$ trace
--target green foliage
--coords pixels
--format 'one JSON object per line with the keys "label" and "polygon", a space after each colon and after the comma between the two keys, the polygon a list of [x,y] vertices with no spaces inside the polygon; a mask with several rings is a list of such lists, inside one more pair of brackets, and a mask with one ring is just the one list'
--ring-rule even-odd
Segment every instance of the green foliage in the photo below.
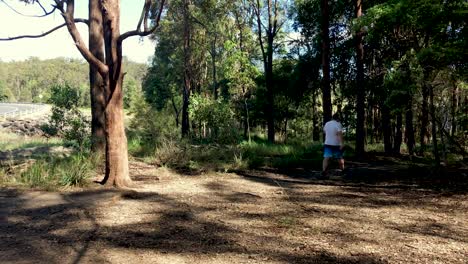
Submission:
{"label": "green foliage", "polygon": [[78,148],[83,149],[89,142],[90,133],[89,132],[89,121],[83,114],[78,107],[79,105],[79,98],[80,96],[79,91],[66,84],[62,86],[57,85],[52,87],[49,102],[53,105],[49,123],[43,126],[43,130],[51,136],[62,136],[67,140],[75,144]]}
{"label": "green foliage", "polygon": [[230,94],[237,94],[244,95],[250,90],[256,87],[255,79],[260,75],[259,69],[252,64],[249,57],[248,53],[238,49],[236,44],[232,41],[226,41],[224,45],[225,51],[227,55],[226,60],[225,58],[223,68],[225,77],[228,81],[228,85],[231,90]]}
{"label": "green foliage", "polygon": [[141,93],[136,80],[132,78],[125,78],[124,80],[123,87],[124,99],[123,97],[124,108],[128,109],[131,108],[132,104],[137,100]]}
{"label": "green foliage", "polygon": [[96,169],[95,157],[89,154],[81,152],[79,152],[67,158],[37,160],[18,175],[9,175],[9,182],[13,179],[18,179],[18,182],[34,188],[39,188],[51,190],[61,187],[79,187],[86,186],[89,182],[90,178]]}
{"label": "green foliage", "polygon": [[[413,137],[406,135],[403,139],[425,137],[420,120],[423,102],[429,102],[427,92],[429,87],[433,87],[437,123],[445,122],[437,129],[449,131],[462,142],[466,132],[465,112],[466,92],[456,88],[459,83],[466,83],[466,29],[466,1],[420,0],[379,0],[363,1],[362,17],[356,18],[354,2],[339,0],[329,4],[329,23],[331,82],[333,111],[342,112],[347,139],[355,136],[357,91],[364,90],[367,133],[371,143],[381,144],[384,134],[391,134],[390,144],[397,144],[397,131],[412,133]],[[183,1],[175,0],[168,5],[168,12],[174,15],[162,22],[160,31],[154,36],[158,43],[152,64],[145,77],[144,96],[152,108],[176,119],[181,117],[182,95],[185,86],[190,85],[189,120],[191,143],[211,142],[236,144],[237,136],[226,140],[218,137],[231,134],[224,129],[246,130],[245,137],[265,133],[267,94],[264,72],[255,16],[250,3],[239,1],[194,1],[188,7],[190,21],[185,28]],[[286,32],[292,27],[284,26],[285,33],[278,33],[283,40],[274,44],[273,66],[274,114],[277,138],[280,142],[309,141],[312,135],[315,142],[321,141],[322,125],[322,19],[321,0],[296,0],[291,18],[295,19],[293,28],[300,32]],[[362,32],[364,48],[364,81],[357,84],[356,35]],[[249,156],[248,151],[235,154],[235,163],[266,164],[261,156]],[[135,147],[152,138],[165,138],[151,135],[150,125],[130,141]],[[286,155],[275,166],[301,164],[299,155]],[[261,19],[267,27],[265,1],[261,1]],[[391,109],[384,125],[382,121],[385,109]],[[188,42],[184,42],[184,28],[190,31]],[[397,114],[402,124],[401,130],[395,128]],[[200,161],[192,160],[191,166],[200,166]],[[174,149],[174,145],[168,144],[164,149]],[[162,144],[160,140],[147,145]],[[146,112],[145,121],[150,112]]]}
{"label": "green foliage", "polygon": [[[225,143],[230,143],[238,141],[239,138],[236,132],[235,126],[234,113],[229,103],[220,99],[216,100],[202,95],[195,94],[190,97],[191,104],[189,106],[189,110],[190,118],[197,123],[201,124],[202,134],[204,138],[210,138],[218,142]],[[212,130],[211,133],[207,130]]]}
{"label": "green foliage", "polygon": [[179,137],[174,117],[169,114],[167,110],[159,111],[155,110],[140,96],[135,102],[132,111],[133,116],[130,122],[128,133],[129,143],[129,152],[136,155],[153,155],[157,146],[167,139],[175,139]]}
{"label": "green foliage", "polygon": [[11,94],[11,90],[10,92],[9,89],[7,89],[4,81],[0,79],[0,102],[5,101],[6,101],[10,98]]}

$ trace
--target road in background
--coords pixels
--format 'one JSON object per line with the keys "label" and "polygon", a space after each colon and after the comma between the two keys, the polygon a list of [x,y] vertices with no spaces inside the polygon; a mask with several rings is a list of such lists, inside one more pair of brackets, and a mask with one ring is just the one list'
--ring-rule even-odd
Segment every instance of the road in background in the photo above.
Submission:
{"label": "road in background", "polygon": [[48,106],[40,104],[22,103],[0,103],[0,118],[15,117],[17,117],[35,113],[44,110]]}

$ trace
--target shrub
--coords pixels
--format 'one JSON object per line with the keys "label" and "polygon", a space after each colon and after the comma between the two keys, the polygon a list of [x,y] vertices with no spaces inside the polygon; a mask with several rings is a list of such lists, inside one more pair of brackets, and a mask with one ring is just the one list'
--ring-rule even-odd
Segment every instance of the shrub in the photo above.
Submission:
{"label": "shrub", "polygon": [[42,130],[47,134],[51,136],[60,136],[72,143],[72,145],[82,150],[86,145],[90,143],[90,121],[80,112],[79,105],[80,93],[78,89],[73,88],[68,85],[61,86],[57,85],[52,87],[49,103],[53,104],[51,117],[48,124],[42,126]]}
{"label": "shrub", "polygon": [[230,144],[239,142],[240,136],[235,122],[234,113],[230,104],[220,99],[216,100],[199,94],[193,94],[190,99],[189,112],[190,118],[201,125],[198,133],[201,138],[208,139],[212,141],[224,144]]}
{"label": "shrub", "polygon": [[134,102],[134,107],[132,110],[133,117],[131,120],[128,133],[129,149],[130,153],[135,155],[153,155],[156,147],[162,144],[168,144],[168,141],[177,140],[179,139],[179,132],[176,126],[174,116],[165,110],[159,111],[154,110],[150,105],[145,102],[143,98],[138,99],[140,100]]}

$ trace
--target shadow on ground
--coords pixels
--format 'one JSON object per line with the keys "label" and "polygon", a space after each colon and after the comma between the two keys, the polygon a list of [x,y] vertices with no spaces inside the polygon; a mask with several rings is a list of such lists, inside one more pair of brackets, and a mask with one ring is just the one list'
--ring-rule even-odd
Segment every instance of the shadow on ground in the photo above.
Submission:
{"label": "shadow on ground", "polygon": [[[98,190],[65,194],[47,193],[23,193],[10,189],[0,189],[0,237],[2,244],[0,251],[0,259],[5,263],[97,263],[110,261],[100,254],[100,250],[107,248],[119,249],[127,251],[131,250],[157,252],[161,254],[174,254],[200,256],[218,255],[222,253],[244,255],[254,261],[266,262],[271,261],[285,263],[387,263],[371,255],[356,255],[348,257],[338,256],[324,250],[310,249],[297,252],[282,250],[286,248],[297,248],[304,245],[293,243],[278,236],[246,234],[219,219],[207,220],[198,216],[211,207],[196,207],[156,193],[121,192],[110,190]],[[149,216],[146,221],[133,224],[111,226],[100,223],[97,208],[112,202],[114,198],[150,203],[156,208],[153,212],[146,212]],[[240,198],[229,195],[223,198],[235,203],[251,202],[254,197]],[[240,235],[248,235],[251,240],[260,242],[248,245],[239,240]],[[240,215],[239,218],[249,218],[249,215]],[[145,259],[147,263],[152,263],[151,259]]]}
{"label": "shadow on ground", "polygon": [[[23,192],[13,189],[0,189],[0,259],[5,263],[109,263],[109,252],[123,252],[130,259],[117,259],[117,263],[136,261],[132,256],[145,255],[138,263],[154,263],[155,259],[175,255],[187,258],[187,262],[200,263],[209,258],[214,263],[219,263],[220,256],[225,256],[224,263],[230,263],[242,260],[260,263],[386,263],[405,260],[406,254],[415,253],[402,250],[396,258],[385,249],[389,244],[393,247],[403,239],[431,239],[436,242],[458,243],[462,248],[468,244],[468,234],[462,224],[452,225],[437,220],[445,213],[466,212],[466,204],[461,202],[444,202],[445,196],[467,194],[459,188],[442,193],[433,188],[426,188],[422,181],[402,180],[413,176],[411,172],[398,167],[387,168],[356,166],[352,178],[348,179],[337,177],[327,180],[317,180],[312,172],[301,169],[287,171],[270,169],[251,171],[240,171],[233,177],[246,186],[257,186],[247,191],[234,184],[213,178],[197,184],[202,191],[178,196],[150,191],[122,191],[103,189],[64,193]],[[354,243],[380,248],[380,253],[353,252],[350,248]],[[384,229],[391,242],[385,241],[378,234],[357,232],[353,228]],[[389,217],[376,220],[367,213],[384,210],[383,216],[396,210],[399,220]],[[197,181],[199,177],[179,177],[178,181]],[[429,212],[439,216],[436,220],[424,214]],[[413,255],[412,263],[416,263],[421,255]],[[405,217],[404,213],[416,215]],[[319,225],[322,221],[330,225]]]}

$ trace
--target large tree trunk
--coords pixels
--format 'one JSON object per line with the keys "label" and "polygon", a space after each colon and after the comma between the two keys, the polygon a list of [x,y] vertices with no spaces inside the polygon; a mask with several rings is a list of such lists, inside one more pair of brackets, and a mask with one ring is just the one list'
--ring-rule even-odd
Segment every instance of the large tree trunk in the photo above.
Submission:
{"label": "large tree trunk", "polygon": [[[93,64],[89,64],[90,89],[91,107],[91,113],[92,117],[91,119],[92,145],[91,147],[94,152],[103,153],[105,152],[106,145],[105,130],[105,109],[106,99],[104,81],[97,69]],[[101,61],[104,62],[104,40],[102,22],[102,15],[99,0],[89,0],[89,49],[94,56]]]}
{"label": "large tree trunk", "polygon": [[104,22],[104,40],[106,56],[106,63],[109,68],[106,84],[108,98],[105,111],[106,119],[106,139],[107,143],[106,150],[106,173],[102,184],[113,185],[119,187],[129,186],[132,182],[129,175],[128,164],[127,142],[124,125],[123,100],[123,95],[122,86],[123,82],[122,65],[122,47],[118,40],[120,36],[119,26],[120,28],[120,9],[119,0],[109,0],[100,4]]}
{"label": "large tree trunk", "polygon": [[[359,157],[363,157],[365,150],[365,95],[364,72],[364,50],[362,40],[362,31],[358,31],[356,38],[356,61],[357,71],[356,86],[357,90],[356,109],[357,116],[356,131],[356,155]],[[355,5],[356,18],[361,17],[362,13],[362,0],[355,0],[356,7]]]}
{"label": "large tree trunk", "polygon": [[322,94],[323,116],[323,125],[330,120],[332,116],[331,88],[330,85],[330,55],[329,24],[329,13],[328,0],[321,0],[322,26],[321,24],[322,30],[322,68],[323,72],[322,87]]}
{"label": "large tree trunk", "polygon": [[103,182],[109,185],[120,187],[131,186],[132,181],[129,175],[128,166],[128,162],[127,139],[125,134],[123,105],[122,86],[122,73],[121,75],[121,80],[115,83],[115,87],[110,87],[113,91],[113,95],[111,99],[108,103],[105,111],[106,117],[106,137],[107,141],[106,154],[106,174]]}

